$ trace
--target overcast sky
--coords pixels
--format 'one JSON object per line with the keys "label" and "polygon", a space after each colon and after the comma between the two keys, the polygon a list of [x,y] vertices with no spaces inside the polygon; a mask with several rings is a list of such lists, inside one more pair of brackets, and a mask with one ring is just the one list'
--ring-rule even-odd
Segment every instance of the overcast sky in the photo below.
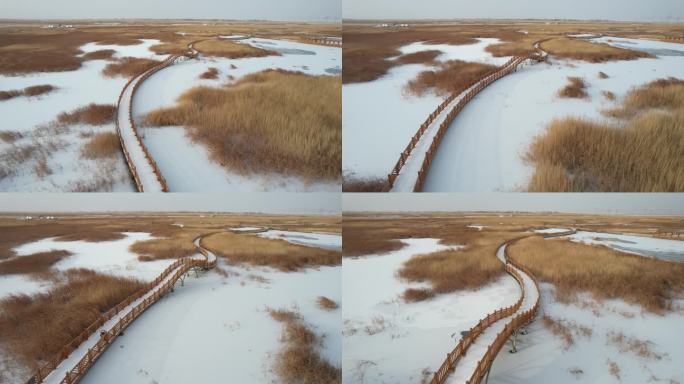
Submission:
{"label": "overcast sky", "polygon": [[342,0],[343,15],[344,19],[412,19],[429,18],[436,19],[459,18],[540,18],[630,20],[650,21],[673,20],[684,20],[684,0],[419,0]]}
{"label": "overcast sky", "polygon": [[345,212],[359,211],[392,212],[402,211],[407,212],[446,211],[509,211],[542,212],[590,213],[676,215],[684,215],[684,194],[675,194],[621,193],[617,194],[599,193],[554,194],[518,193],[480,193],[474,194],[411,193],[407,194],[345,194],[343,198],[343,208]]}
{"label": "overcast sky", "polygon": [[75,212],[140,211],[159,212],[170,211],[215,212],[250,212],[288,214],[339,214],[341,210],[340,195],[335,193],[232,193],[200,194],[178,193],[157,194],[141,193],[0,193],[0,212]]}
{"label": "overcast sky", "polygon": [[341,0],[146,0],[40,0],[0,0],[0,18],[39,19],[70,19],[93,18],[107,19],[118,18],[159,18],[233,19],[297,20],[304,21],[340,20],[341,16]]}

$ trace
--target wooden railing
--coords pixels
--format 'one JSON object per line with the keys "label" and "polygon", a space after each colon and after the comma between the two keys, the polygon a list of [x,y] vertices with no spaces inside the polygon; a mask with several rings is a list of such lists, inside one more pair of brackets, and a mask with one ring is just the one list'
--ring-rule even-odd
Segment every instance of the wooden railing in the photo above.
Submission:
{"label": "wooden railing", "polygon": [[[109,330],[101,333],[100,338],[94,346],[88,349],[86,354],[72,369],[68,371],[60,382],[62,384],[71,384],[77,382],[94,363],[95,361],[123,330],[146,309],[160,298],[167,292],[172,289],[177,280],[192,268],[199,267],[211,269],[215,267],[217,262],[215,257],[211,261],[208,251],[200,245],[196,248],[203,255],[205,259],[185,258],[177,260],[168,267],[154,280],[102,315],[68,344],[45,364],[39,368],[32,378],[28,380],[28,384],[39,384],[76,350],[84,342],[88,339],[103,325],[134,302],[154,290],[153,294],[141,301],[124,316]],[[194,239],[193,243],[199,239],[201,244],[202,235]]]}
{"label": "wooden railing", "polygon": [[[542,61],[545,53],[537,46],[539,42],[535,42],[535,47],[538,51],[527,56],[519,57],[514,57],[494,71],[477,80],[470,83],[462,89],[469,90],[451,110],[441,124],[426,154],[413,189],[414,193],[422,191],[423,185],[430,165],[434,156],[435,152],[448,128],[458,114],[472,98],[489,85],[499,79],[516,70],[521,63],[527,60],[531,60]],[[458,97],[462,95],[464,91],[460,91],[452,94],[445,100],[432,112],[414,135],[402,153],[388,176],[388,182],[391,189],[394,185],[395,181],[413,150],[425,132],[439,115]]]}

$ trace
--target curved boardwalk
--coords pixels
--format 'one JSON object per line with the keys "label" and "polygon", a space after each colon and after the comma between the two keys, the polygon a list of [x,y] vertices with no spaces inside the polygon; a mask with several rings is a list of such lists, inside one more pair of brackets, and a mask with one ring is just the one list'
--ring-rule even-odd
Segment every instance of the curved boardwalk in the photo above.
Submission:
{"label": "curved boardwalk", "polygon": [[[453,351],[449,353],[439,370],[435,373],[431,383],[436,384],[446,383],[455,384],[478,384],[482,378],[486,375],[498,353],[513,332],[517,329],[532,321],[539,307],[540,293],[537,280],[528,269],[508,257],[507,248],[510,244],[528,236],[523,237],[506,242],[497,249],[496,257],[505,265],[507,272],[515,278],[521,289],[521,296],[516,304],[510,307],[500,309],[488,315],[472,328],[469,332],[459,343]],[[575,231],[544,235],[545,238],[569,235]]]}
{"label": "curved boardwalk", "polygon": [[519,65],[529,60],[538,61],[543,61],[547,55],[540,47],[540,42],[536,42],[534,46],[536,52],[528,56],[520,57],[514,57],[496,71],[486,76],[473,84],[460,93],[452,95],[440,105],[436,109],[421,126],[400,156],[388,178],[391,188],[391,192],[420,192],[422,188],[432,159],[442,138],[457,115],[465,106],[474,97],[482,90],[495,81],[515,71]]}
{"label": "curved boardwalk", "polygon": [[50,383],[69,384],[74,383],[81,379],[97,359],[124,329],[150,306],[165,294],[172,289],[176,281],[180,279],[192,268],[213,268],[216,264],[216,256],[201,246],[202,235],[193,241],[201,255],[180,259],[173,263],[152,282],[147,286],[127,299],[105,314],[68,345],[44,366],[30,379],[27,383]]}

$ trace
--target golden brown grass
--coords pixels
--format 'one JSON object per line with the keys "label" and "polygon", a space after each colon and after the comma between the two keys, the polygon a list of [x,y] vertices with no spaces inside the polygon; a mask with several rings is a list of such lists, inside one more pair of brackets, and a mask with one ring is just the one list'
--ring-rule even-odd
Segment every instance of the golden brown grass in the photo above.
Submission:
{"label": "golden brown grass", "polygon": [[161,238],[141,241],[135,243],[130,246],[130,251],[140,255],[139,259],[143,261],[148,261],[162,259],[171,259],[185,257],[198,253],[197,247],[193,244],[193,240],[199,235],[200,232],[176,230]]}
{"label": "golden brown grass", "polygon": [[542,48],[556,57],[569,59],[580,60],[596,63],[609,61],[624,60],[632,60],[640,58],[654,57],[646,52],[635,51],[614,47],[607,44],[589,42],[584,40],[561,37],[549,40],[541,43]]}
{"label": "golden brown grass", "polygon": [[496,70],[496,66],[486,64],[454,60],[442,64],[435,70],[422,71],[415,79],[409,81],[406,86],[406,90],[410,93],[419,96],[431,90],[440,95],[448,95],[454,93],[459,93],[478,80]]}
{"label": "golden brown grass", "polygon": [[0,301],[0,338],[9,352],[30,369],[36,369],[40,361],[50,358],[100,316],[108,310],[142,287],[142,283],[136,280],[100,274],[87,270],[72,270],[67,273],[67,281],[53,288],[49,292],[35,295],[14,295]]}
{"label": "golden brown grass", "polygon": [[195,43],[194,48],[206,56],[213,56],[224,57],[234,59],[250,57],[276,56],[280,55],[278,52],[254,47],[250,45],[237,43],[233,41],[222,39],[208,39]]}
{"label": "golden brown grass", "polygon": [[341,85],[339,77],[322,76],[314,77],[299,73],[276,70],[270,70],[245,76],[235,83],[222,88],[200,87],[194,88],[182,95],[177,106],[153,111],[147,115],[147,124],[155,126],[181,125],[187,127],[192,138],[208,146],[214,159],[224,166],[240,173],[257,172],[277,172],[285,174],[292,174],[314,179],[336,179],[340,177],[341,151]]}
{"label": "golden brown grass", "polygon": [[344,192],[388,192],[390,188],[388,181],[384,178],[378,178],[374,179],[368,178],[359,179],[352,176],[345,176],[343,182],[342,188]]}
{"label": "golden brown grass", "polygon": [[36,253],[29,255],[15,257],[4,261],[0,261],[0,275],[5,274],[25,274],[44,273],[48,271],[51,266],[71,254],[70,252],[62,250],[53,250],[51,251]]}
{"label": "golden brown grass", "polygon": [[341,369],[334,366],[320,356],[316,349],[321,342],[318,337],[306,324],[299,314],[292,311],[268,309],[268,313],[275,320],[284,324],[284,330],[280,340],[285,344],[277,355],[275,362],[275,371],[284,384],[314,384],[323,383],[340,384],[342,379]]}
{"label": "golden brown grass", "polygon": [[86,60],[108,60],[113,58],[113,56],[116,52],[115,50],[109,49],[102,49],[104,50],[100,50],[89,52],[83,55],[83,59]]}
{"label": "golden brown grass", "polygon": [[657,313],[661,313],[671,308],[672,299],[684,289],[684,265],[645,257],[621,253],[608,248],[575,243],[565,240],[546,240],[537,237],[521,240],[511,246],[509,255],[527,267],[539,278],[554,284],[556,298],[562,302],[573,302],[577,300],[577,294],[587,290],[596,300],[609,299],[622,299],[629,303],[639,305],[645,310]]}
{"label": "golden brown grass", "polygon": [[656,360],[661,360],[668,355],[655,352],[652,348],[653,344],[652,342],[631,337],[625,335],[621,332],[610,331],[607,335],[608,344],[616,346],[622,354],[628,352],[643,359]]}
{"label": "golden brown grass", "polygon": [[269,266],[284,271],[296,271],[304,268],[340,265],[341,261],[340,253],[335,251],[292,244],[280,239],[268,239],[249,234],[241,234],[222,232],[206,237],[203,241],[202,245],[214,252],[219,256],[226,258],[232,263],[244,263],[259,266]]}
{"label": "golden brown grass", "polygon": [[414,256],[403,265],[398,274],[402,278],[412,282],[430,282],[430,288],[417,290],[408,288],[403,297],[409,301],[414,301],[426,299],[438,294],[448,293],[465,289],[475,289],[492,282],[506,272],[503,265],[494,255],[499,245],[498,241],[493,243],[485,238],[475,240],[469,248],[462,250],[448,250],[424,255]]}
{"label": "golden brown grass", "polygon": [[629,92],[621,107],[608,111],[609,115],[624,119],[618,123],[597,122],[573,118],[567,118],[552,122],[544,134],[535,138],[526,155],[526,160],[536,167],[527,189],[534,192],[573,191],[630,192],[684,192],[684,97],[684,82],[677,80],[661,80]]}
{"label": "golden brown grass", "polygon": [[3,131],[1,132],[0,133],[0,140],[2,140],[6,142],[7,143],[13,143],[18,140],[19,140],[24,137],[24,134],[20,132],[16,131]]}
{"label": "golden brown grass", "polygon": [[555,335],[559,337],[564,341],[564,347],[567,351],[567,349],[574,344],[574,340],[573,335],[570,329],[558,320],[551,317],[547,315],[543,315],[542,319],[543,325],[547,328]]}
{"label": "golden brown grass", "polygon": [[33,97],[45,94],[54,91],[56,87],[49,85],[37,85],[27,87],[22,90],[0,91],[0,101],[8,100],[20,96]]}
{"label": "golden brown grass", "polygon": [[344,44],[343,49],[343,83],[350,83],[372,81],[382,76],[391,68],[397,65],[415,62],[425,62],[433,60],[437,56],[433,53],[422,53],[418,55],[407,55],[402,59],[391,61],[386,59],[400,55],[399,47],[417,41],[422,41],[429,43],[471,44],[477,41],[472,38],[464,35],[455,28],[434,27],[428,26],[418,29],[382,30],[349,24],[349,26],[345,25],[343,33]]}
{"label": "golden brown grass", "polygon": [[616,99],[616,95],[613,92],[609,91],[602,91],[602,94],[606,100],[610,101],[614,101]]}
{"label": "golden brown grass", "polygon": [[404,64],[412,64],[429,63],[433,63],[436,58],[442,54],[442,52],[438,50],[428,50],[424,51],[421,51],[408,54],[404,54],[396,59],[399,63]]}
{"label": "golden brown grass", "polygon": [[214,67],[211,67],[209,68],[199,76],[202,79],[217,79],[218,77],[218,69]]}
{"label": "golden brown grass", "polygon": [[89,159],[106,158],[114,158],[121,150],[119,138],[116,133],[108,132],[103,132],[92,136],[82,149],[82,156]]}
{"label": "golden brown grass", "polygon": [[331,311],[339,308],[339,307],[338,303],[324,296],[319,296],[317,300],[317,303],[318,307],[322,309],[327,311]]}
{"label": "golden brown grass", "polygon": [[36,96],[44,94],[51,92],[56,89],[54,86],[50,85],[37,85],[35,86],[30,86],[25,88],[23,92],[25,96]]}
{"label": "golden brown grass", "polygon": [[588,97],[586,90],[587,85],[583,79],[578,77],[568,77],[569,83],[562,89],[558,93],[558,97],[569,98],[578,98],[583,99]]}
{"label": "golden brown grass", "polygon": [[608,365],[610,374],[616,378],[619,382],[621,380],[621,376],[620,375],[621,371],[617,363],[609,359],[606,359],[606,364]]}
{"label": "golden brown grass", "polygon": [[57,118],[57,122],[64,124],[76,124],[103,125],[113,122],[115,117],[117,108],[113,105],[107,105],[91,103],[91,104],[76,109],[70,112],[62,112]]}
{"label": "golden brown grass", "polygon": [[130,78],[141,74],[159,64],[160,61],[150,59],[129,57],[123,57],[112,63],[109,63],[102,71],[103,75],[107,77],[117,77],[117,76]]}

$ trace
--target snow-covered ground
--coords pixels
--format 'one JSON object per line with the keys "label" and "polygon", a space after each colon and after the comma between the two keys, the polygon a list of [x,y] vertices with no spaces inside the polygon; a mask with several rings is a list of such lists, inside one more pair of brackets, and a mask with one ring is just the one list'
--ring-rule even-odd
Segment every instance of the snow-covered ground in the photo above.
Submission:
{"label": "snow-covered ground", "polygon": [[10,295],[21,294],[25,294],[30,295],[47,291],[52,285],[50,282],[32,278],[33,277],[22,275],[2,275],[0,278],[0,299],[4,298]]}
{"label": "snow-covered ground", "polygon": [[293,309],[299,312],[304,320],[323,341],[318,352],[333,365],[340,367],[342,359],[341,325],[340,310],[324,311],[315,304],[320,295],[341,303],[341,267],[323,267],[297,272],[285,273],[266,268],[251,268],[231,266],[219,259],[219,266],[229,272],[229,277],[223,277],[213,271],[197,278],[192,273],[182,287],[177,286],[175,290],[140,316],[113,344],[100,358],[83,379],[82,383],[157,383],[215,382],[256,383],[279,382],[272,370],[273,361],[281,346],[282,325],[269,316],[267,309]]}
{"label": "snow-covered ground", "polygon": [[[46,161],[52,173],[40,178],[34,171],[35,162],[31,161],[15,166],[4,160],[2,165],[9,165],[14,168],[12,174],[0,180],[0,191],[69,191],[80,186],[87,187],[95,180],[112,178],[112,191],[133,191],[134,187],[122,155],[113,160],[88,160],[80,157],[81,146],[87,142],[89,133],[116,132],[114,123],[103,126],[72,125],[67,133],[41,132],[37,127],[48,125],[62,112],[68,112],[91,103],[116,105],[119,94],[127,80],[123,77],[107,78],[100,73],[110,61],[104,60],[91,60],[83,63],[82,67],[74,71],[37,73],[13,76],[0,75],[0,90],[22,89],[29,86],[46,84],[58,87],[56,91],[36,97],[18,97],[0,102],[0,113],[3,117],[0,127],[0,132],[18,131],[25,136],[12,144],[0,140],[0,158],[20,147],[40,144],[47,154]],[[159,42],[155,40],[145,40],[140,45],[124,46],[112,45],[100,46],[90,42],[79,49],[88,52],[103,49],[112,49],[116,51],[115,57],[141,57],[157,59],[164,58],[149,51],[148,47]]]}
{"label": "snow-covered ground", "polygon": [[[392,67],[385,76],[370,82],[347,84],[343,85],[343,171],[345,175],[357,178],[385,178],[391,170],[399,156],[423,122],[446,97],[430,93],[418,97],[406,94],[404,90],[405,85],[420,73],[435,68],[425,64],[411,64]],[[420,42],[412,43],[398,49],[405,54],[428,50],[438,50],[445,52],[437,58],[438,61],[456,59],[498,65],[504,64],[511,57],[494,57],[484,50],[488,45],[499,43],[498,39],[488,38],[471,45],[424,44]]]}
{"label": "snow-covered ground", "polygon": [[566,237],[573,241],[593,245],[604,245],[617,250],[624,252],[672,261],[684,262],[684,241],[649,237],[645,236],[618,234],[596,232],[578,231],[577,233]]}
{"label": "snow-covered ground", "polygon": [[569,229],[563,228],[546,228],[542,229],[536,229],[532,232],[546,234],[550,234],[561,233],[570,231]]}
{"label": "snow-covered ground", "polygon": [[[456,118],[444,137],[434,158],[423,191],[456,192],[513,191],[525,188],[533,169],[523,162],[522,157],[535,136],[543,133],[548,123],[555,119],[572,116],[600,120],[608,119],[600,114],[601,110],[616,106],[630,89],[654,80],[671,76],[684,79],[684,44],[668,43],[646,40],[602,38],[596,40],[619,46],[648,51],[657,55],[656,59],[645,59],[596,63],[550,58],[550,63],[525,67],[497,81],[485,89],[466,106]],[[556,93],[567,84],[567,76],[576,76],[584,78],[588,85],[587,91],[590,96],[586,99],[567,99],[557,97]],[[615,102],[608,101],[601,95],[603,91],[613,92],[617,97]],[[610,78],[598,79],[598,71],[604,71]]]}
{"label": "snow-covered ground", "polygon": [[57,241],[53,238],[48,238],[22,245],[13,249],[18,257],[53,250],[66,250],[73,254],[66,257],[51,267],[59,271],[77,268],[87,268],[102,273],[126,277],[137,278],[146,281],[152,281],[167,267],[172,264],[173,260],[160,260],[140,262],[138,255],[130,251],[129,247],[137,241],[153,239],[148,233],[128,232],[123,239],[108,241],[93,242],[83,241]]}
{"label": "snow-covered ground", "polygon": [[[514,354],[508,353],[509,345],[505,346],[494,361],[489,378],[489,383],[496,384],[596,383],[684,383],[684,371],[680,363],[684,358],[684,333],[680,331],[684,318],[682,311],[671,312],[662,316],[642,312],[640,307],[628,304],[620,300],[597,302],[584,294],[581,300],[589,305],[583,306],[559,303],[553,299],[553,285],[543,283],[540,287],[542,292],[541,314],[545,314],[571,328],[573,334],[574,344],[566,348],[563,341],[543,325],[539,317],[527,328],[528,334],[518,337],[518,352]],[[636,346],[643,345],[652,353],[640,356],[633,350],[624,347],[631,343]],[[611,375],[609,365],[611,361],[617,364],[620,378]],[[620,335],[624,335],[623,342],[619,341]]]}
{"label": "snow-covered ground", "polygon": [[[338,75],[341,71],[341,48],[329,47],[279,40],[250,38],[239,40],[240,43],[280,52],[281,56],[273,56],[232,59],[200,55],[198,59],[181,62],[164,69],[152,76],[140,86],[133,100],[133,114],[139,127],[145,114],[155,109],[173,106],[180,95],[186,91],[197,86],[220,86],[249,74],[269,69],[281,69],[303,72],[310,75]],[[147,127],[139,130],[145,144],[161,170],[171,191],[186,192],[202,190],[223,191],[285,191],[294,192],[305,191],[334,192],[342,190],[338,181],[308,181],[298,177],[278,174],[257,174],[243,175],[230,171],[213,161],[205,147],[194,142],[187,136],[184,127]],[[218,78],[213,80],[199,78],[210,66],[218,69]]]}
{"label": "snow-covered ground", "polygon": [[258,233],[256,236],[274,239],[281,239],[291,243],[313,247],[336,250],[341,251],[342,247],[342,236],[334,234],[302,232],[275,230],[270,230]]}
{"label": "snow-covered ground", "polygon": [[438,239],[405,239],[405,248],[388,254],[343,259],[342,312],[344,330],[343,347],[344,352],[343,371],[343,383],[416,383],[427,377],[432,378],[431,373],[438,369],[447,353],[453,349],[461,337],[460,332],[468,330],[487,314],[516,302],[520,294],[520,288],[512,277],[506,275],[496,282],[473,291],[465,291],[441,295],[429,300],[413,303],[405,303],[401,297],[406,288],[425,285],[404,282],[395,275],[403,263],[415,255],[431,253],[451,248],[440,244]]}

